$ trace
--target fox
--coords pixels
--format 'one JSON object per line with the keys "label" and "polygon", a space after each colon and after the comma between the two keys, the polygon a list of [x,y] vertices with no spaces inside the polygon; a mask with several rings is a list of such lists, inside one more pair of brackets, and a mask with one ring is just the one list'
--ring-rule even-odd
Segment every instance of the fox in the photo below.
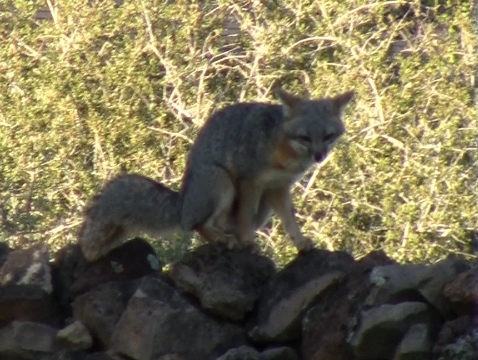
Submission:
{"label": "fox", "polygon": [[195,231],[208,242],[226,244],[228,248],[243,247],[258,248],[254,241],[256,231],[264,226],[275,213],[298,251],[303,252],[314,248],[314,242],[303,234],[296,218],[291,189],[314,165],[324,161],[345,132],[345,126],[342,119],[344,110],[355,96],[354,90],[327,97],[311,99],[295,95],[278,86],[274,92],[280,103],[256,102],[240,102],[228,105],[212,113],[201,128],[188,153],[185,169],[179,189],[173,190],[149,177],[136,173],[121,174],[110,180],[92,200],[85,212],[79,239],[80,248],[88,262],[97,260],[132,237],[141,233],[155,238],[179,231],[190,233]]}

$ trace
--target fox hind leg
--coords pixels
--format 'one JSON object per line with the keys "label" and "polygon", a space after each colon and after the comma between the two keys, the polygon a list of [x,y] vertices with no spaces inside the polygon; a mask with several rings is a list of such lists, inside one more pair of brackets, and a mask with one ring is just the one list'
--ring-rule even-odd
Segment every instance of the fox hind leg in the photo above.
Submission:
{"label": "fox hind leg", "polygon": [[195,230],[209,242],[214,242],[224,243],[230,248],[237,246],[237,240],[234,235],[226,233],[224,227],[220,224],[224,224],[231,211],[236,193],[234,184],[228,172],[220,167],[216,166],[214,168],[210,168],[197,169],[194,173],[190,174],[183,192],[183,200],[181,216],[181,227],[186,231]]}

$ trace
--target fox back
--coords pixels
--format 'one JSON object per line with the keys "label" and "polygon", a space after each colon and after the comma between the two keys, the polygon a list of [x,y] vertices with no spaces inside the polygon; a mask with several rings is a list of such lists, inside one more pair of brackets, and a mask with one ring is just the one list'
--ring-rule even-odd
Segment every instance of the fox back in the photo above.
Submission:
{"label": "fox back", "polygon": [[228,106],[212,115],[200,132],[190,152],[185,180],[200,167],[218,166],[226,170],[233,179],[243,178],[256,179],[269,187],[277,182],[277,186],[290,185],[299,178],[313,165],[325,159],[345,130],[341,117],[343,109],[353,97],[353,92],[348,92],[334,97],[318,99],[303,99],[279,89],[276,93],[283,104],[251,103],[240,103]]}

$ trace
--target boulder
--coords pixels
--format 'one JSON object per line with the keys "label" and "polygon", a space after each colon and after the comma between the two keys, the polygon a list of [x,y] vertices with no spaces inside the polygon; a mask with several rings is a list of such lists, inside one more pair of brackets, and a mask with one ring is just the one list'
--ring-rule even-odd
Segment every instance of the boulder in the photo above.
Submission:
{"label": "boulder", "polygon": [[62,346],[71,350],[75,350],[88,349],[92,347],[93,341],[91,336],[88,330],[81,321],[76,320],[76,321],[57,332],[57,337],[58,343],[62,345]]}
{"label": "boulder", "polygon": [[56,278],[63,291],[69,291],[70,293],[67,300],[84,293],[101,284],[112,281],[126,281],[138,279],[144,276],[152,274],[160,274],[162,269],[162,265],[152,247],[147,241],[140,238],[135,238],[114,249],[108,254],[94,262],[88,263],[85,259],[78,244],[70,245],[62,249],[56,253],[54,262]]}
{"label": "boulder", "polygon": [[52,294],[53,288],[51,270],[49,263],[49,253],[47,247],[42,244],[38,244],[26,249],[10,251],[3,248],[1,255],[3,264],[0,269],[0,327],[8,324],[15,320],[35,322],[39,322],[51,325],[56,325],[59,321],[59,315],[56,311],[56,305]]}
{"label": "boulder", "polygon": [[350,334],[349,341],[353,348],[355,356],[360,359],[388,359],[393,357],[400,342],[412,326],[418,324],[430,324],[430,311],[424,303],[418,302],[407,302],[393,305],[387,304],[364,311],[360,315],[358,321],[358,328]]}
{"label": "boulder", "polygon": [[38,285],[9,285],[0,287],[0,327],[9,324],[15,320],[23,321],[40,322],[45,324],[54,325],[59,322],[58,315],[55,310],[55,305],[51,296]]}
{"label": "boulder", "polygon": [[469,266],[464,260],[457,258],[449,258],[432,265],[418,264],[408,264],[402,265],[396,264],[376,267],[372,272],[370,276],[371,282],[375,285],[366,303],[370,306],[374,306],[384,304],[394,304],[402,302],[415,301],[425,301],[431,305],[445,317],[450,315],[451,308],[449,303],[443,294],[443,290],[444,286],[461,273],[467,270]]}
{"label": "boulder", "polygon": [[110,338],[114,330],[116,324],[126,308],[128,302],[133,295],[140,283],[140,279],[137,280],[105,283],[76,298],[72,305],[74,319],[82,322],[86,327],[93,338],[103,349],[107,349],[110,344]]}
{"label": "boulder", "polygon": [[371,287],[369,275],[374,267],[394,263],[382,252],[377,251],[369,254],[350,266],[347,273],[346,281],[332,288],[321,296],[319,300],[305,315],[302,321],[302,337],[301,348],[304,359],[309,360],[347,360],[353,357],[350,346],[346,343],[347,330],[350,326],[350,321],[361,309]]}
{"label": "boulder", "polygon": [[451,303],[451,306],[455,313],[461,315],[472,315],[477,313],[478,309],[478,268],[473,268],[460,274],[454,279],[452,281],[445,285],[443,292],[444,297]]}
{"label": "boulder", "polygon": [[410,328],[401,341],[392,360],[427,360],[431,358],[432,343],[428,325],[422,323],[411,326]]}
{"label": "boulder", "polygon": [[6,260],[0,269],[0,286],[23,285],[37,286],[50,295],[53,289],[49,261],[49,253],[46,245],[38,244],[27,249],[23,249],[10,252]]}
{"label": "boulder", "polygon": [[284,346],[283,347],[271,348],[260,352],[254,348],[245,345],[240,347],[233,349],[228,350],[227,352],[215,360],[298,360],[298,357],[296,353],[292,348]]}
{"label": "boulder", "polygon": [[266,350],[260,353],[260,360],[298,360],[299,358],[296,352],[292,348],[285,346],[281,346],[283,347],[271,348]]}
{"label": "boulder", "polygon": [[168,274],[178,289],[193,296],[198,299],[202,307],[207,311],[225,318],[235,320],[242,320],[247,314],[251,312],[265,284],[275,272],[275,265],[269,258],[251,252],[247,249],[238,249],[228,250],[225,246],[215,245],[205,245],[192,252],[187,254],[179,261],[173,264]]}
{"label": "boulder", "polygon": [[226,353],[216,359],[217,360],[261,360],[259,351],[251,347],[245,345],[240,347],[228,350]]}
{"label": "boulder", "polygon": [[229,349],[247,344],[246,332],[240,326],[210,317],[194,306],[172,286],[158,278],[150,277],[145,277],[129,302],[127,307],[116,325],[111,340],[111,348],[116,354],[138,360],[154,360],[166,356],[178,356],[183,360],[204,359],[215,359]]}
{"label": "boulder", "polygon": [[12,250],[6,243],[2,242],[0,242],[0,270],[1,268],[5,262],[7,260],[8,256]]}
{"label": "boulder", "polygon": [[32,322],[14,321],[11,324],[0,329],[0,358],[3,360],[20,360],[37,359],[42,356],[56,352],[58,348],[56,341],[56,337],[57,329],[51,327],[47,325]]}
{"label": "boulder", "polygon": [[258,343],[284,342],[298,340],[301,334],[301,319],[309,307],[314,304],[315,299],[332,287],[337,286],[345,280],[347,272],[354,262],[353,258],[346,252],[331,252],[323,250],[314,249],[301,254],[271,279],[265,287],[259,300],[255,317],[249,324],[250,329],[249,336]]}
{"label": "boulder", "polygon": [[433,347],[433,351],[434,359],[445,360],[476,360],[478,352],[478,317],[476,317],[466,315],[446,322],[441,328]]}

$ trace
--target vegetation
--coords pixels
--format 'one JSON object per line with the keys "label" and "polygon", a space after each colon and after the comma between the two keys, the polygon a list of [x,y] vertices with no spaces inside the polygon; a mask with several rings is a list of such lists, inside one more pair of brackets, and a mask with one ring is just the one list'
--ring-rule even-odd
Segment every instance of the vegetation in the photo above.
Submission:
{"label": "vegetation", "polygon": [[[354,89],[358,95],[345,114],[347,133],[325,165],[313,171],[295,189],[297,211],[305,233],[325,249],[349,251],[359,257],[380,248],[399,261],[433,261],[454,253],[472,255],[470,234],[478,229],[477,108],[472,104],[477,64],[471,1],[345,1],[329,0],[201,1],[125,1],[120,5],[110,1],[68,0],[49,4],[53,20],[34,20],[41,2],[14,0],[0,15],[0,240],[18,247],[42,240],[55,250],[67,242],[75,241],[85,204],[108,179],[121,172],[141,172],[177,189],[183,172],[187,151],[207,116],[225,104],[247,100],[274,101],[271,89],[278,83],[291,92],[318,97]],[[266,250],[282,263],[295,253],[276,220],[259,235]],[[236,36],[228,36],[223,30],[237,24],[241,32]]]}

